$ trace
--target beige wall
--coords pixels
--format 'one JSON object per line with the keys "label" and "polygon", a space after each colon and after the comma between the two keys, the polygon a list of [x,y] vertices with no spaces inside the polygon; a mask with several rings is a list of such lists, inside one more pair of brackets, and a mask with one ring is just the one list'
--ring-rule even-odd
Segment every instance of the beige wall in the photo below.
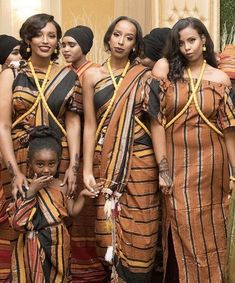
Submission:
{"label": "beige wall", "polygon": [[75,26],[79,24],[86,25],[90,27],[93,31],[95,36],[94,41],[93,47],[88,57],[95,62],[101,63],[108,55],[104,52],[103,43],[103,37],[106,30],[109,25],[112,21],[114,17],[114,0],[94,0],[90,1],[86,0],[61,0],[61,19],[63,32],[67,29]]}

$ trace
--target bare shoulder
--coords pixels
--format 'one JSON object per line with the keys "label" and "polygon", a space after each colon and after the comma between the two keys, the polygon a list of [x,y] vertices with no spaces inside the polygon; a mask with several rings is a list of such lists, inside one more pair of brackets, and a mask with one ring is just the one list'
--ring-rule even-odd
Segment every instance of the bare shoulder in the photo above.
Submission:
{"label": "bare shoulder", "polygon": [[167,77],[169,70],[169,64],[166,58],[162,58],[158,60],[155,64],[152,70],[152,75],[158,78],[167,78]]}
{"label": "bare shoulder", "polygon": [[102,77],[103,70],[102,72],[103,67],[101,66],[96,66],[89,68],[84,72],[84,76],[83,78],[85,82],[90,84],[95,85],[97,81],[98,82]]}
{"label": "bare shoulder", "polygon": [[231,82],[229,77],[228,76],[225,72],[221,70],[216,68],[210,67],[209,70],[209,74],[210,80],[220,84],[225,84],[223,85],[231,86]]}
{"label": "bare shoulder", "polygon": [[0,73],[0,81],[4,81],[4,83],[12,83],[14,79],[14,75],[12,69],[10,68],[8,68],[6,69]]}

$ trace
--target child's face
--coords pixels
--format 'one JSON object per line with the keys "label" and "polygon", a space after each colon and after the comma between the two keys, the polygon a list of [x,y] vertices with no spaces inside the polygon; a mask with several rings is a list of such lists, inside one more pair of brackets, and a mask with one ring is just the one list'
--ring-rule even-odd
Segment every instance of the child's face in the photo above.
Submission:
{"label": "child's face", "polygon": [[56,172],[57,174],[57,169],[59,162],[56,152],[50,149],[41,149],[43,150],[36,151],[34,154],[30,163],[31,171],[32,169],[33,174],[37,174],[37,177],[46,176],[55,176]]}

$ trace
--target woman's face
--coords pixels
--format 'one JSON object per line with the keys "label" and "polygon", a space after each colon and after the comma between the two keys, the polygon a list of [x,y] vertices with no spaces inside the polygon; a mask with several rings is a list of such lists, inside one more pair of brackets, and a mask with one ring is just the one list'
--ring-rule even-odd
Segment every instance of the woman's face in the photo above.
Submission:
{"label": "woman's face", "polygon": [[125,20],[121,20],[115,26],[110,39],[109,41],[110,51],[111,51],[111,55],[114,56],[118,58],[128,58],[129,55],[131,51],[135,46],[136,42],[136,34],[137,32],[135,26],[130,22]]}
{"label": "woman's face", "polygon": [[67,63],[76,63],[80,61],[85,55],[83,54],[80,46],[74,38],[69,36],[65,36],[62,41],[62,53]]}
{"label": "woman's face", "polygon": [[9,66],[12,61],[17,61],[21,60],[21,56],[19,51],[20,49],[20,45],[18,45],[15,47],[14,48],[7,58],[5,62],[5,65],[8,66]]}
{"label": "woman's face", "polygon": [[32,53],[32,57],[36,55],[36,56],[44,58],[52,57],[51,56],[56,48],[58,43],[57,35],[57,31],[55,26],[52,22],[48,22],[45,27],[40,30],[38,34],[34,37],[33,37],[29,43],[31,48]]}
{"label": "woman's face", "polygon": [[180,51],[185,58],[190,62],[193,62],[199,60],[203,58],[203,50],[202,52],[203,45],[206,41],[204,36],[200,36],[197,31],[197,30],[189,26],[179,32],[179,43]]}

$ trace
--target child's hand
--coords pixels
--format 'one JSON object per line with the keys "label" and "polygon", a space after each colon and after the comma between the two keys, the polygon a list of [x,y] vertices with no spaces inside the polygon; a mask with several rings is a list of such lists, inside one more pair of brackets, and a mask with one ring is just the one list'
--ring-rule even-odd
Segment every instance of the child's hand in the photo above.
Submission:
{"label": "child's hand", "polygon": [[35,193],[41,189],[47,187],[48,187],[48,186],[52,180],[53,178],[53,176],[42,176],[38,178],[37,179],[37,174],[35,174],[33,179],[29,187],[30,192],[31,191],[34,191]]}

